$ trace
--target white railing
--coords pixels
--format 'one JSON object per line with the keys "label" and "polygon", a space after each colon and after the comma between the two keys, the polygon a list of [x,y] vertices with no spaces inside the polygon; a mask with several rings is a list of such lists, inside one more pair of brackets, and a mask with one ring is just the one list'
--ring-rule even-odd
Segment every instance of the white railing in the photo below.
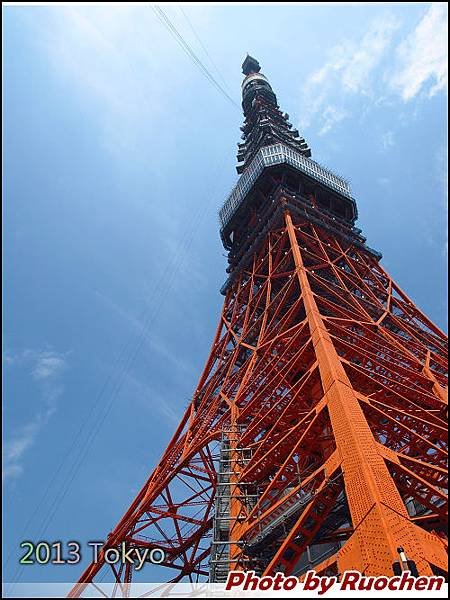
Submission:
{"label": "white railing", "polygon": [[265,168],[276,164],[287,163],[346,197],[352,199],[350,187],[348,182],[309,158],[283,144],[279,143],[274,145],[261,148],[241,176],[219,212],[222,227],[226,226],[239,207],[255,181]]}

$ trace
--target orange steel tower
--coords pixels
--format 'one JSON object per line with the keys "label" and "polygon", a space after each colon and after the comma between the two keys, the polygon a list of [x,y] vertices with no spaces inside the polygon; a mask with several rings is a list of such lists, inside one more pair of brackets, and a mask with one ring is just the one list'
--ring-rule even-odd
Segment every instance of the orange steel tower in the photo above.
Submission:
{"label": "orange steel tower", "polygon": [[[381,254],[367,246],[355,222],[358,212],[347,182],[311,159],[309,147],[280,110],[274,92],[256,60],[248,55],[243,64],[242,104],[245,117],[238,154],[240,178],[220,212],[222,241],[229,254],[228,279],[223,287],[224,305],[208,360],[191,401],[166,451],[136,498],[107,539],[105,548],[114,548],[125,542],[127,548],[164,548],[168,581],[225,581],[229,569],[254,570],[259,574],[302,574],[313,567],[319,574],[338,574],[351,569],[370,575],[392,575],[407,567],[418,575],[444,574],[447,570],[447,462],[446,337],[412,302],[380,265]],[[133,568],[108,566],[101,552],[99,562],[90,565],[70,594],[77,597],[102,569],[112,569],[116,582],[131,582]]]}

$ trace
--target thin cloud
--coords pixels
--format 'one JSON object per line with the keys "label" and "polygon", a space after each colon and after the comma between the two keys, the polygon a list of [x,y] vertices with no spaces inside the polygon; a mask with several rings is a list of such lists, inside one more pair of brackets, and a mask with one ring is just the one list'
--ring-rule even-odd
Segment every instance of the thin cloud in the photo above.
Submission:
{"label": "thin cloud", "polygon": [[384,132],[381,137],[380,144],[380,150],[381,152],[385,152],[394,147],[395,145],[395,136],[394,132],[389,130],[389,131]]}
{"label": "thin cloud", "polygon": [[[354,100],[363,97],[365,107],[357,106],[358,116],[362,119],[376,106],[398,104],[399,97],[404,101],[410,101],[422,91],[430,98],[447,87],[447,53],[446,49],[447,27],[447,9],[445,3],[434,3],[425,13],[415,28],[405,33],[400,31],[400,22],[395,16],[387,15],[370,23],[366,32],[358,39],[345,39],[330,50],[330,57],[324,65],[310,75],[301,91],[302,103],[300,128],[308,128],[313,122],[320,135],[325,135],[341,122],[354,114],[356,109],[351,107]],[[387,132],[381,141],[380,150],[384,152],[394,145],[393,132]]]}
{"label": "thin cloud", "polygon": [[408,101],[412,99],[424,88],[428,87],[427,97],[433,97],[437,92],[446,88],[447,82],[447,52],[446,48],[447,30],[447,8],[445,3],[435,3],[427,11],[415,29],[398,47],[396,53],[396,66],[390,78],[390,83],[393,89],[399,93],[404,101]]}
{"label": "thin cloud", "polygon": [[346,110],[330,105],[323,111],[322,116],[324,123],[322,127],[319,131],[319,136],[324,135],[336,125],[347,117],[349,113]]}
{"label": "thin cloud", "polygon": [[[368,95],[372,95],[372,73],[379,63],[391,43],[393,35],[399,26],[398,20],[391,16],[389,16],[374,22],[359,44],[350,45],[347,60],[344,60],[340,70],[344,89],[354,93],[362,93]],[[344,45],[344,51],[347,50]]]}
{"label": "thin cloud", "polygon": [[[331,59],[308,78],[302,92],[304,104],[302,111],[302,127],[308,127],[313,120],[319,123],[319,132],[322,136],[327,133],[343,120],[351,116],[351,111],[344,105],[349,97],[360,94],[370,97],[374,96],[373,89],[373,72],[380,63],[392,41],[393,37],[399,26],[398,20],[391,15],[387,15],[372,22],[367,31],[360,39],[344,40],[330,50]],[[330,104],[329,99],[342,98],[341,105]]]}
{"label": "thin cloud", "polygon": [[11,440],[5,443],[4,450],[4,459],[2,476],[3,481],[9,478],[18,478],[23,472],[22,460],[27,450],[31,448],[35,442],[38,434],[42,426],[43,416],[38,416],[35,420],[19,428]]}
{"label": "thin cloud", "polygon": [[66,366],[66,362],[63,358],[56,356],[52,352],[52,354],[46,356],[40,357],[37,361],[36,366],[33,368],[32,373],[33,377],[37,380],[42,380],[50,378],[60,373],[64,370]]}
{"label": "thin cloud", "polygon": [[26,454],[35,443],[40,433],[57,409],[57,403],[64,390],[63,386],[60,382],[60,377],[68,366],[65,356],[52,351],[39,351],[28,349],[18,352],[6,352],[4,356],[4,366],[26,368],[29,374],[38,386],[43,403],[41,407],[32,420],[16,429],[12,437],[4,443],[2,481],[16,479],[21,476],[24,470],[23,462]]}

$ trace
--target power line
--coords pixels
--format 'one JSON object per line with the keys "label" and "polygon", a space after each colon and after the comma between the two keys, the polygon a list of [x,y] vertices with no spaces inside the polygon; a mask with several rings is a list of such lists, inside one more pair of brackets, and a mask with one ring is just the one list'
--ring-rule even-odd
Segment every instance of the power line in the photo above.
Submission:
{"label": "power line", "polygon": [[[182,241],[171,265],[165,269],[143,311],[141,327],[134,340],[130,339],[121,350],[116,361],[117,368],[113,368],[113,374],[106,379],[86,419],[84,419],[71,445],[48,484],[43,496],[28,521],[25,530],[30,525],[46,500],[50,490],[67,462],[70,455],[74,453],[74,460],[68,467],[62,480],[57,484],[58,490],[48,505],[40,522],[41,526],[39,534],[36,539],[42,539],[67,495],[72,484],[86,460],[93,443],[110,412],[128,374],[136,359],[150,329],[162,308],[166,296],[173,284],[191,247],[198,229],[206,214],[205,208],[202,204],[197,212],[193,214],[185,230]],[[24,565],[19,565],[12,580],[13,587],[21,579],[24,569]],[[94,422],[87,428],[88,422],[93,416],[97,412]],[[208,206],[212,201],[215,194],[211,194]],[[216,170],[220,170],[220,163]]]}
{"label": "power line", "polygon": [[[125,342],[116,358],[114,366],[111,370],[111,374],[107,377],[91,406],[87,416],[82,421],[72,441],[71,445],[64,455],[58,467],[52,476],[40,501],[35,508],[24,527],[24,534],[26,534],[29,527],[45,502],[51,488],[56,481],[63,468],[71,455],[80,447],[79,456],[82,451],[82,447],[87,443],[82,441],[86,431],[88,440],[91,435],[93,430],[97,423],[100,416],[104,409],[102,405],[109,388],[114,385],[114,376],[118,374],[120,379],[120,370],[123,365],[128,363],[129,358],[133,352],[134,336]],[[159,290],[161,287],[164,294],[164,281],[171,269],[166,269],[158,283],[152,291],[152,295],[148,298],[139,320],[143,324],[141,330],[136,337],[138,344],[150,315],[150,311],[153,306],[155,301],[160,299]],[[97,416],[89,431],[87,431],[89,422],[97,410]],[[13,554],[12,550],[5,564],[8,564]]]}
{"label": "power line", "polygon": [[189,26],[200,45],[221,79],[225,86],[229,89],[229,87],[222,74],[212,57],[203,43],[200,37],[197,33],[191,21],[188,16],[183,9],[180,4],[179,9],[185,18]]}
{"label": "power line", "polygon": [[193,61],[211,83],[234,105],[239,108],[236,103],[222,87],[195,53],[189,44],[175,27],[170,19],[164,11],[158,5],[153,5],[152,7],[158,19],[166,28],[185,52]]}
{"label": "power line", "polygon": [[[144,342],[149,329],[155,320],[164,302],[165,297],[177,274],[194,238],[196,229],[205,212],[204,207],[200,207],[197,217],[194,216],[187,232],[187,244],[182,244],[171,268],[166,269],[154,290],[143,313],[143,323],[137,336],[124,346],[117,359],[118,368],[113,368],[113,375],[107,378],[86,420],[83,421],[69,449],[62,460],[56,472],[51,479],[41,500],[27,524],[27,528],[43,504],[52,485],[61,471],[70,454],[74,453],[74,460],[64,472],[64,477],[58,484],[58,490],[48,505],[41,521],[41,527],[36,539],[43,539],[44,535],[66,496],[74,480],[87,457],[94,441],[110,412],[126,378]],[[13,584],[20,579],[24,570],[24,565],[18,567],[12,580]],[[97,416],[84,435],[87,423],[95,413],[98,407]]]}
{"label": "power line", "polygon": [[[147,332],[161,307],[162,300],[153,313],[145,314],[152,305],[150,301],[144,312],[144,323],[133,348],[129,344],[125,344],[118,356],[116,363],[124,365],[114,385],[112,376],[106,380],[96,399],[92,405],[88,417],[83,421],[70,446],[50,480],[42,497],[28,521],[26,528],[31,524],[44,503],[53,485],[59,477],[64,466],[72,453],[76,452],[78,446],[78,454],[60,489],[49,508],[43,520],[43,534],[51,522],[56,512],[60,506],[80,468],[85,460],[94,440],[111,409],[115,399],[141,347]],[[153,5],[153,10],[158,19],[162,23],[188,56],[223,96],[239,109],[238,105],[217,81],[176,28],[167,15],[159,6]],[[173,271],[167,271],[157,287],[162,288],[154,294],[160,301],[171,286],[183,260],[177,257]],[[218,73],[225,85],[227,85],[224,79],[184,11],[181,9],[195,36]],[[198,217],[193,224],[193,231],[187,237],[187,248],[191,245],[195,231],[199,224]],[[111,382],[113,387],[109,401],[102,407],[103,399]],[[86,431],[88,423],[98,409],[99,413],[89,431]],[[87,436],[84,443],[82,442],[85,432]],[[22,573],[17,573],[19,579]],[[169,281],[163,282],[164,278]]]}
{"label": "power line", "polygon": [[171,34],[183,50],[194,63],[201,71],[204,75],[218,90],[221,94],[237,108],[240,110],[239,106],[214,77],[192,49],[188,42],[186,41],[173,24],[165,12],[158,5],[152,5],[153,10],[158,19]]}

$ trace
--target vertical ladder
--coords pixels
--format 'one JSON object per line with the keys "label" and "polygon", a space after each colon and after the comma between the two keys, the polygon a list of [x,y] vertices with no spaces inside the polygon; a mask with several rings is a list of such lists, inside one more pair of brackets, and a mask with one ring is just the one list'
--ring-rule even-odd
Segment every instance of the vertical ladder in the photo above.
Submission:
{"label": "vertical ladder", "polygon": [[[233,453],[237,454],[238,469],[242,469],[249,461],[251,457],[251,449],[238,447],[239,440],[242,428],[236,427],[222,430],[222,434],[220,450],[214,511],[213,539],[211,546],[210,571],[209,581],[219,583],[226,582],[228,575],[230,563],[230,531],[232,526],[230,512],[231,490],[230,477],[235,471],[233,462],[231,457]],[[254,501],[254,498],[247,497],[245,484],[239,487],[243,492],[242,497],[246,505],[251,508],[250,502]]]}

